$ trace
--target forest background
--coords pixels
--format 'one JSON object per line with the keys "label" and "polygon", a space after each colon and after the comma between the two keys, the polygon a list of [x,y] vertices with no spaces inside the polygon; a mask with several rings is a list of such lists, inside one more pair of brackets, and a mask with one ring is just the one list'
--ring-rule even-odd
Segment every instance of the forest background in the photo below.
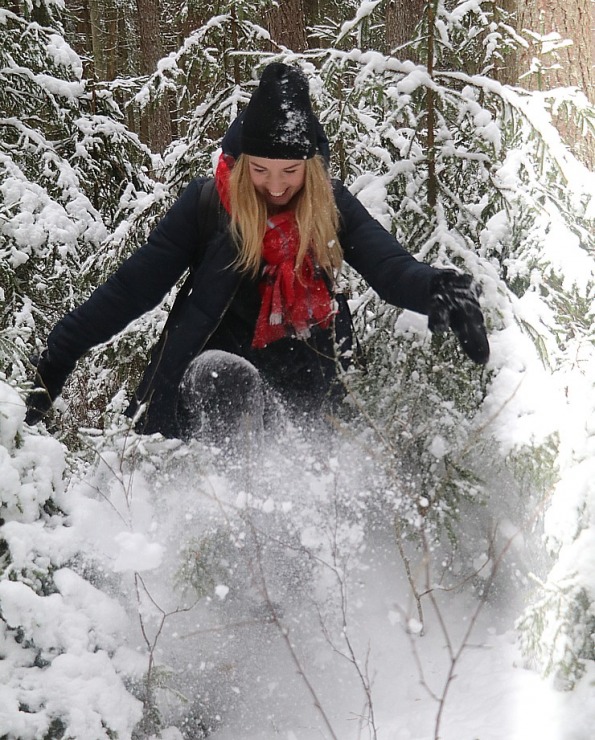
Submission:
{"label": "forest background", "polygon": [[[293,587],[267,570],[298,568],[316,582],[299,585],[325,605],[322,634],[348,660],[364,699],[359,732],[381,737],[365,651],[349,628],[357,623],[348,600],[381,530],[409,590],[408,604],[390,612],[414,643],[433,627],[449,637],[441,597],[472,598],[472,614],[515,593],[515,631],[524,663],[569,696],[590,682],[595,654],[595,435],[594,250],[595,186],[593,2],[426,0],[184,2],[149,0],[1,0],[0,5],[0,629],[0,731],[6,738],[201,737],[220,723],[220,707],[234,702],[223,690],[188,687],[170,649],[162,653],[167,625],[227,603],[231,625],[243,614],[240,580],[258,572],[270,624],[288,634],[267,587],[275,585],[288,599]],[[88,295],[135,248],[192,176],[210,174],[219,139],[249,96],[262,65],[273,58],[300,65],[309,77],[314,105],[331,141],[333,172],[421,259],[470,271],[480,285],[493,354],[487,369],[471,368],[450,337],[430,337],[421,318],[386,306],[347,268],[343,276],[368,367],[344,378],[363,423],[355,432],[337,420],[339,439],[321,463],[306,443],[298,462],[281,447],[274,452],[294,474],[292,485],[269,472],[238,483],[238,471],[222,469],[216,451],[135,436],[122,412],[173,297],[80,361],[47,428],[24,425],[24,399],[32,373],[29,357],[40,351],[54,322]],[[286,642],[326,735],[339,736],[297,647]],[[452,648],[443,687],[435,694],[433,737],[439,737],[460,654]],[[178,517],[201,522],[190,535],[175,524]],[[133,623],[140,647],[126,652]],[[206,670],[203,684],[222,682]],[[282,551],[268,563],[273,541]]]}

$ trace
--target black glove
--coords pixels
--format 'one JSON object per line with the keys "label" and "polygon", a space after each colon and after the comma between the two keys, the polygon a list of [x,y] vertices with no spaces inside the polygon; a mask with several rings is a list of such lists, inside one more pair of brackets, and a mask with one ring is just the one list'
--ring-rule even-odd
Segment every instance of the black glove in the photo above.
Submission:
{"label": "black glove", "polygon": [[44,350],[38,360],[33,362],[36,366],[36,372],[34,380],[34,387],[26,401],[27,410],[25,420],[27,424],[34,425],[45,417],[52,405],[54,400],[60,393],[68,376],[75,366],[65,366],[56,364],[50,359],[48,351]]}
{"label": "black glove", "polygon": [[482,312],[478,300],[479,290],[473,283],[471,276],[458,273],[453,270],[441,270],[432,280],[430,287],[430,307],[428,313],[428,327],[433,332],[443,332],[451,328],[457,337],[463,349],[470,359],[479,364],[485,364],[488,360],[490,351]]}

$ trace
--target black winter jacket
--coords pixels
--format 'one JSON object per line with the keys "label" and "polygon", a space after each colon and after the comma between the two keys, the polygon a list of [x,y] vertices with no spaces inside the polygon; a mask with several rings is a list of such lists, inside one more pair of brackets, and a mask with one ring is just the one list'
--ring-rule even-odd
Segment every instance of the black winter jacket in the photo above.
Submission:
{"label": "black winter jacket", "polygon": [[[87,301],[69,313],[57,324],[48,337],[48,351],[54,362],[70,367],[89,349],[113,337],[139,316],[158,305],[191,265],[195,265],[191,290],[166,326],[129,409],[133,415],[141,403],[147,404],[141,427],[146,434],[159,431],[168,436],[178,436],[176,417],[178,386],[189,363],[205,346],[220,322],[244,278],[232,265],[236,256],[236,249],[230,236],[226,219],[220,219],[215,231],[199,239],[202,230],[199,197],[207,178],[197,178],[189,185],[152,232],[146,243],[124,262],[108,280],[94,291]],[[389,303],[421,313],[428,313],[430,282],[438,270],[416,260],[367,211],[342,183],[333,180],[335,199],[340,215],[339,237],[346,261]]]}

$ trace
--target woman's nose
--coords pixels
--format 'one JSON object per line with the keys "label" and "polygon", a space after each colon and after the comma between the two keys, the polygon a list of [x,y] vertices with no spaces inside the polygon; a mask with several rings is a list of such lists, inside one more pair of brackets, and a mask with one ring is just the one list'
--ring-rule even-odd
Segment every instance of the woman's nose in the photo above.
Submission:
{"label": "woman's nose", "polygon": [[271,175],[267,182],[268,189],[272,192],[278,192],[283,189],[282,177],[275,175]]}

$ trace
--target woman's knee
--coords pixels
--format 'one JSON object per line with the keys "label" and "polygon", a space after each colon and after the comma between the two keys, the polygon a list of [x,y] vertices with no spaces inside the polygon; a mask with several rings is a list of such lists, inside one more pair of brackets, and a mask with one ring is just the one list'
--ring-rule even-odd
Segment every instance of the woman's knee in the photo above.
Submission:
{"label": "woman's knee", "polygon": [[242,357],[218,350],[209,350],[196,357],[189,366],[183,378],[180,388],[180,412],[182,426],[191,427],[191,437],[196,432],[212,432],[214,436],[231,435],[240,431],[242,424],[262,425],[262,418],[264,411],[264,393],[262,379],[257,369]]}

